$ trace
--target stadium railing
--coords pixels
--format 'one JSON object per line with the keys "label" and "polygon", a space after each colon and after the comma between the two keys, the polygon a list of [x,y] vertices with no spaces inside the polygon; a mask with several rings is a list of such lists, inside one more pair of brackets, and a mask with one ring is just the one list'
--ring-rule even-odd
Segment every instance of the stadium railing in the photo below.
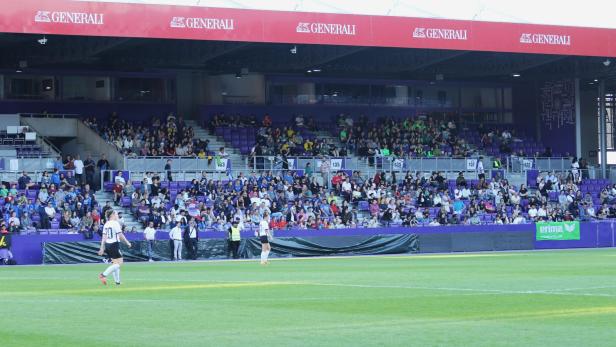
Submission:
{"label": "stadium railing", "polygon": [[[208,180],[212,180],[225,182],[236,180],[241,173],[245,177],[249,177],[254,174],[258,177],[264,173],[276,176],[283,177],[285,173],[290,173],[303,177],[305,173],[303,169],[291,169],[289,170],[276,168],[272,169],[255,170],[251,169],[229,170],[217,170],[213,169],[201,170],[170,170],[173,182],[189,182],[194,179],[200,180],[205,172],[207,176]],[[103,183],[103,188],[107,191],[111,191],[114,183],[114,179],[118,171],[121,171],[126,182],[130,180],[135,183],[142,182],[146,173],[152,173],[160,178],[162,183],[167,185],[167,172],[159,167],[156,170],[108,170],[100,172],[100,178]],[[311,177],[314,177],[320,185],[330,188],[331,180],[336,173],[340,172],[344,172],[350,177],[357,171],[363,179],[373,178],[377,172],[385,172],[387,180],[392,178],[392,173],[375,169],[364,171],[345,169],[339,169],[326,172],[314,171]],[[445,178],[450,181],[455,180],[460,172],[455,170],[453,171],[440,171]],[[415,176],[418,172],[422,174],[427,178],[431,175],[431,171],[407,170]],[[397,183],[402,182],[407,171],[395,174]],[[466,179],[475,181],[478,179],[476,173],[465,175]],[[486,170],[486,178],[492,177],[490,170]],[[494,176],[497,173],[504,174],[503,170],[494,170]],[[187,186],[181,184],[178,186]]]}

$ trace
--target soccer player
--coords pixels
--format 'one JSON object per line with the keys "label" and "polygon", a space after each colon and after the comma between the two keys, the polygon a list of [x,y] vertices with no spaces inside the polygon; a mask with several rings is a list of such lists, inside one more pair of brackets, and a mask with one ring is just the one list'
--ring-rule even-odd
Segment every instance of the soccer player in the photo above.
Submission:
{"label": "soccer player", "polygon": [[264,212],[263,217],[259,225],[259,229],[258,234],[262,245],[261,260],[261,265],[265,265],[269,263],[268,258],[271,248],[270,243],[269,245],[269,240],[272,236],[271,231],[269,225],[270,218],[268,212]]}
{"label": "soccer player", "polygon": [[115,281],[116,285],[120,285],[120,267],[123,262],[123,257],[119,248],[120,246],[120,242],[124,242],[130,249],[131,243],[126,238],[123,233],[118,218],[117,212],[111,209],[106,212],[106,217],[107,221],[103,228],[103,233],[100,248],[98,254],[102,256],[105,252],[110,259],[112,263],[103,273],[99,274],[100,281],[105,285],[107,284],[107,277],[111,272]]}

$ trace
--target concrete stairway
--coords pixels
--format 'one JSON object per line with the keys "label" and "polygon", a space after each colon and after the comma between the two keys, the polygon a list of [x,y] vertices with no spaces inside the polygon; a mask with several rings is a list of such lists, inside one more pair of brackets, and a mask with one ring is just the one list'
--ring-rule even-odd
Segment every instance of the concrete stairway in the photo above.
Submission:
{"label": "concrete stairway", "polygon": [[220,147],[225,147],[225,152],[229,153],[229,157],[233,170],[239,170],[246,169],[246,159],[239,153],[239,149],[235,148],[228,144],[221,138],[215,135],[211,135],[207,130],[200,126],[198,122],[193,120],[187,120],[186,123],[189,126],[193,128],[195,134],[195,138],[209,141],[209,150],[217,153]]}
{"label": "concrete stairway", "polygon": [[95,193],[95,197],[101,207],[104,207],[110,200],[115,210],[122,213],[125,223],[127,233],[130,232],[134,226],[138,233],[143,231],[143,227],[133,215],[130,209],[117,206],[113,205],[113,194],[109,192],[105,192],[101,190]]}

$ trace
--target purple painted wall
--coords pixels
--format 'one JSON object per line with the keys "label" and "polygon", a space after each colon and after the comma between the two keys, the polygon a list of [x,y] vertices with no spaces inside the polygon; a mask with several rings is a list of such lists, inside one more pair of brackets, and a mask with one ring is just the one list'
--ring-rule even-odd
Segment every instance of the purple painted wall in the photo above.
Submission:
{"label": "purple painted wall", "polygon": [[201,119],[210,119],[213,115],[223,113],[227,115],[255,115],[260,120],[265,114],[269,114],[274,120],[287,121],[291,121],[293,116],[299,114],[314,118],[318,122],[333,122],[338,115],[342,113],[352,115],[356,117],[363,114],[372,118],[384,116],[390,116],[396,118],[412,116],[415,114],[415,110],[410,108],[403,108],[379,106],[362,106],[340,105],[205,105],[201,106]]}
{"label": "purple painted wall", "polygon": [[576,144],[575,129],[575,85],[573,80],[563,80],[559,81],[549,81],[544,83],[538,90],[538,110],[540,118],[540,126],[543,143],[547,146],[552,147],[553,151],[558,153],[564,156],[575,153]]}
{"label": "purple painted wall", "polygon": [[524,132],[527,136],[531,136],[536,139],[538,138],[538,125],[539,123],[537,117],[537,97],[536,90],[533,84],[520,84],[514,86],[512,90],[513,108],[513,120],[516,128]]}
{"label": "purple painted wall", "polygon": [[[495,233],[502,232],[527,232],[535,230],[535,224],[526,224],[524,225],[490,225],[468,226],[424,227],[402,228],[349,229],[331,230],[284,230],[274,232],[277,237],[340,236],[390,234],[437,234],[479,232]],[[600,223],[581,223],[580,230],[582,238],[578,241],[535,241],[535,249],[585,248],[604,247],[614,247],[615,238],[616,222],[604,222]],[[12,241],[12,251],[19,264],[42,264],[42,242],[73,242],[84,241],[83,235],[57,234],[14,235]],[[227,234],[223,232],[200,232],[200,238],[226,238]],[[142,234],[127,234],[129,240],[142,240]],[[168,239],[168,233],[160,230],[157,235],[157,239]],[[246,231],[241,233],[243,238],[255,237],[252,231]],[[98,237],[92,241],[99,241]]]}
{"label": "purple painted wall", "polygon": [[41,113],[47,110],[47,113],[68,114],[78,114],[84,116],[95,116],[98,118],[106,118],[113,112],[117,112],[121,118],[139,121],[149,121],[153,115],[160,116],[171,112],[175,113],[177,108],[175,104],[124,103],[100,102],[62,102],[40,101],[0,101],[0,114],[31,113]]}

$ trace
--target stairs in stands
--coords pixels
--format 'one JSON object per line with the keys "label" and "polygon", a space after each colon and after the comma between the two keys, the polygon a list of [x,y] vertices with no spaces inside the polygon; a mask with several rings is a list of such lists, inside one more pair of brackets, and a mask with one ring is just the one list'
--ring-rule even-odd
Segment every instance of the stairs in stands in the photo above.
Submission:
{"label": "stairs in stands", "polygon": [[235,148],[228,144],[221,138],[215,135],[212,135],[205,129],[195,120],[187,120],[186,124],[194,129],[195,138],[209,141],[209,147],[210,151],[215,153],[218,152],[220,147],[225,147],[225,152],[229,153],[229,158],[231,161],[231,166],[233,170],[237,170],[246,169],[246,161],[240,153],[239,149]]}
{"label": "stairs in stands", "polygon": [[105,192],[100,190],[95,193],[95,197],[101,208],[105,206],[110,200],[115,210],[122,213],[124,220],[127,232],[131,231],[134,226],[137,232],[143,232],[143,227],[133,215],[129,208],[125,208],[118,206],[113,205],[113,193],[109,192]]}
{"label": "stairs in stands", "polygon": [[[363,159],[357,156],[353,153],[348,153],[347,158],[350,158],[350,163],[346,166],[359,171],[365,176],[373,177],[376,171],[375,166],[370,166],[367,159]],[[314,132],[317,138],[322,139],[328,139],[332,143],[341,149],[342,144],[338,137],[333,135],[331,131],[327,131],[320,131]]]}

